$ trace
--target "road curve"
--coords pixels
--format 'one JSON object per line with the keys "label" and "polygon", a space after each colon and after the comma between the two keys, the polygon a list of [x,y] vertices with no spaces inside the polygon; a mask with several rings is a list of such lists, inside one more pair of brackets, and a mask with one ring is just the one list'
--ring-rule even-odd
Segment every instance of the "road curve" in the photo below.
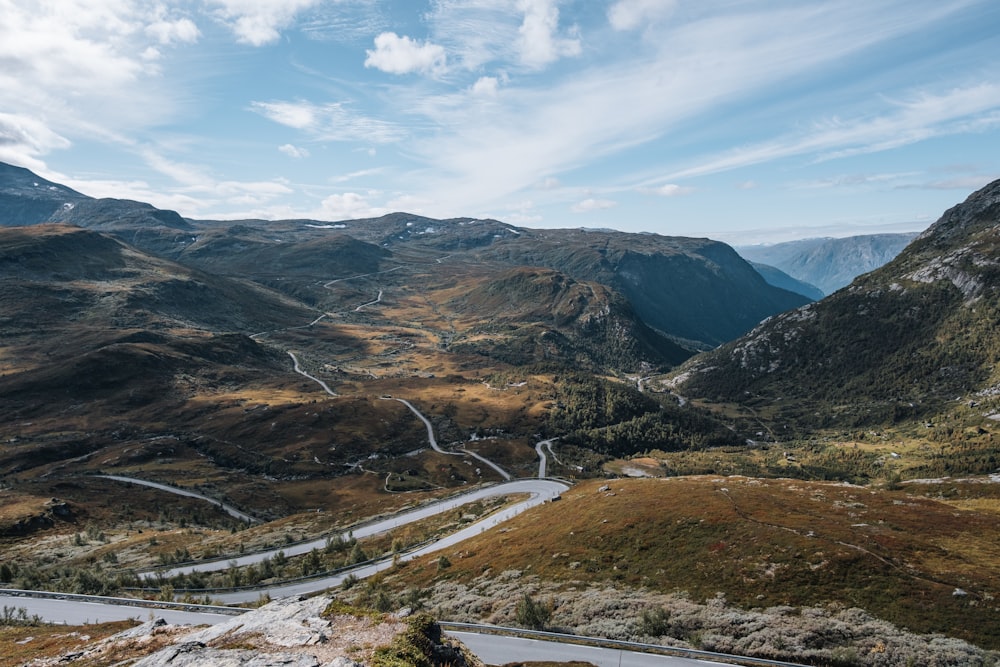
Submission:
{"label": "road curve", "polygon": [[[565,484],[551,480],[527,479],[499,485],[482,490],[488,492],[496,489],[496,496],[502,493],[532,493],[530,498],[493,514],[441,539],[413,551],[397,555],[396,560],[405,562],[455,545],[503,522],[528,509],[559,495],[569,487]],[[311,593],[340,585],[347,577],[366,578],[393,565],[393,557],[324,578],[257,589],[227,593],[211,593],[211,598],[224,604],[234,604],[257,601],[264,592],[273,598]],[[469,502],[489,496],[474,492],[459,499]],[[418,510],[408,514],[406,523],[417,519]],[[436,514],[447,510],[434,507],[425,508]],[[353,536],[358,537],[360,531],[354,531]],[[386,521],[397,521],[395,517]]]}
{"label": "road curve", "polygon": [[[476,489],[442,501],[430,504],[357,527],[340,535],[344,539],[351,537],[358,539],[385,532],[409,523],[433,516],[482,499],[504,495],[526,493],[531,496],[528,500],[489,517],[484,521],[472,525],[477,526],[502,515],[503,519],[495,520],[489,525],[495,525],[519,512],[559,495],[569,488],[566,484],[550,480],[525,479]],[[224,570],[233,565],[240,566],[255,564],[266,558],[272,558],[280,550],[288,557],[307,553],[313,549],[325,549],[327,537],[230,559],[200,562],[167,570],[147,572],[140,575],[147,579],[156,578],[158,574],[167,577],[199,571],[204,572]],[[319,590],[333,584],[315,586],[312,590]],[[262,590],[255,590],[251,599],[256,599]],[[477,529],[475,533],[464,534],[463,539],[482,530],[484,526]],[[440,544],[451,537],[434,544]],[[277,593],[281,595],[295,593]],[[453,541],[438,548],[443,548]]]}
{"label": "road curve", "polygon": [[213,498],[191,491],[142,479],[115,475],[92,475],[96,477],[153,488],[177,495],[201,499],[217,506],[233,517],[249,523],[260,523],[261,520],[244,513],[232,506]]}
{"label": "road curve", "polygon": [[545,478],[547,475],[547,457],[542,449],[548,446],[550,453],[552,444],[557,438],[552,438],[550,439],[541,441],[536,443],[535,450],[539,457],[538,478]]}
{"label": "road curve", "polygon": [[413,404],[406,400],[401,398],[391,398],[406,406],[409,410],[423,422],[426,428],[429,443],[433,450],[441,454],[459,456],[468,455],[482,462],[496,471],[505,480],[509,481],[513,478],[509,473],[493,462],[478,454],[470,451],[463,448],[462,452],[453,452],[445,450],[437,443],[432,424]]}
{"label": "road curve", "polygon": [[338,394],[331,390],[325,382],[311,375],[301,368],[299,361],[295,354],[290,351],[286,351],[293,361],[293,367],[295,372],[319,384],[327,393],[333,397],[338,397]]}

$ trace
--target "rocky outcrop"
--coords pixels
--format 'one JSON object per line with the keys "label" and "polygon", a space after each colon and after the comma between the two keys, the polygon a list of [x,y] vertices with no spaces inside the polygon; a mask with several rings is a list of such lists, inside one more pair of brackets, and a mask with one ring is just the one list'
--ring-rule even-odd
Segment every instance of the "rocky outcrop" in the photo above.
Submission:
{"label": "rocky outcrop", "polygon": [[[31,663],[35,667],[48,667],[78,661],[94,664],[120,663],[124,655],[136,667],[362,667],[379,662],[377,656],[408,655],[412,633],[419,632],[421,648],[430,654],[423,664],[462,667],[481,667],[481,663],[462,646],[443,639],[437,624],[426,616],[385,615],[365,613],[355,616],[331,605],[331,597],[320,596],[306,599],[288,598],[278,600],[213,626],[197,628],[170,625],[162,619],[155,619],[55,659]],[[410,664],[404,661],[391,664]]]}

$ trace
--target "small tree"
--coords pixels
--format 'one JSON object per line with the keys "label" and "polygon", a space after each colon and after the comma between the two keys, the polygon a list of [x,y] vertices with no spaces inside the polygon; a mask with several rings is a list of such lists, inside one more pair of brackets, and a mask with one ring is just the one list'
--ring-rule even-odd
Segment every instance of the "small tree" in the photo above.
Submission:
{"label": "small tree", "polygon": [[535,630],[544,630],[547,626],[551,616],[552,610],[551,604],[546,605],[535,601],[529,594],[524,593],[518,604],[516,611],[516,622],[520,625],[527,628]]}

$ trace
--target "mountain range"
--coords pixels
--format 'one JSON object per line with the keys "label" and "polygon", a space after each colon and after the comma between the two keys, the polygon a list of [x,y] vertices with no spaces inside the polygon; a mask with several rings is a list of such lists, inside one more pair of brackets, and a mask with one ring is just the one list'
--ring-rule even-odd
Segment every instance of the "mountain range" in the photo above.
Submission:
{"label": "mountain range", "polygon": [[[814,238],[767,245],[736,246],[736,250],[743,257],[751,262],[776,268],[795,279],[819,289],[821,294],[830,294],[852,282],[855,277],[877,269],[892,259],[915,237],[917,233],[900,233],[851,236],[842,238]],[[814,292],[803,292],[812,297]]]}

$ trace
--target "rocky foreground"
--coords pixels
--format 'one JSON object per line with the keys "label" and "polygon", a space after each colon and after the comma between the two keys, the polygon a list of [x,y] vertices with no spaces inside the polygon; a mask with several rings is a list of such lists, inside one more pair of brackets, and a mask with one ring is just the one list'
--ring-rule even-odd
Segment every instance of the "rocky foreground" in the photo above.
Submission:
{"label": "rocky foreground", "polygon": [[482,663],[459,643],[442,637],[439,626],[424,614],[415,616],[370,614],[352,610],[321,596],[302,600],[293,598],[279,600],[217,625],[197,627],[171,625],[157,617],[135,627],[58,657],[37,659],[27,663],[27,667],[43,667],[68,664],[109,665],[125,662],[140,667],[384,667],[395,665],[433,666],[446,663],[455,667],[481,667]]}

